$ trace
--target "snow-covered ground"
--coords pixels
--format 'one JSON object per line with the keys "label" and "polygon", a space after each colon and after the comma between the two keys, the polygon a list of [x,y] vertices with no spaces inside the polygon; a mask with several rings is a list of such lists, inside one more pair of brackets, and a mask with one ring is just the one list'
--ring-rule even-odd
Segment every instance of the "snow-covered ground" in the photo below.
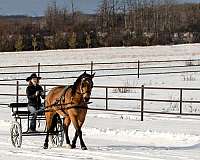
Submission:
{"label": "snow-covered ground", "polygon": [[[165,118],[153,115],[147,116],[144,122],[139,121],[137,115],[128,115],[125,113],[106,113],[89,111],[83,130],[85,141],[88,147],[88,151],[83,151],[79,148],[74,150],[68,149],[65,145],[61,148],[55,148],[51,147],[47,150],[41,149],[44,142],[44,137],[24,137],[23,140],[22,148],[18,149],[14,148],[11,144],[9,134],[9,125],[10,121],[6,120],[1,120],[0,123],[1,128],[0,133],[0,159],[13,159],[17,160],[26,159],[35,160],[37,159],[42,160],[53,159],[51,160],[80,159],[93,159],[102,160],[106,159],[111,160],[119,159],[132,160],[182,160],[186,159],[193,160],[198,160],[200,155],[199,149],[200,147],[200,137],[199,124],[200,118],[192,117],[165,117]],[[71,126],[70,131],[70,137],[74,136],[73,135],[74,130]],[[130,117],[135,117],[131,119],[126,118],[122,119],[122,117]]]}
{"label": "snow-covered ground", "polygon": [[[65,145],[61,148],[55,148],[51,147],[47,150],[43,150],[44,137],[23,137],[23,143],[20,149],[13,148],[10,141],[9,129],[12,119],[9,108],[1,106],[0,121],[0,159],[15,160],[35,159],[44,160],[50,159],[54,160],[79,159],[108,159],[113,160],[117,159],[144,160],[199,160],[200,156],[200,117],[194,116],[181,116],[163,115],[145,114],[144,121],[140,122],[140,115],[135,113],[115,112],[89,111],[83,128],[84,138],[88,148],[87,152],[79,149],[71,150],[66,148]],[[165,46],[141,47],[104,48],[94,49],[66,50],[31,52],[5,53],[0,53],[0,66],[15,65],[34,65],[38,63],[45,64],[88,63],[92,61],[97,62],[117,62],[121,61],[154,60],[191,59],[200,59],[200,44],[191,44],[189,45]],[[139,86],[143,85],[148,86],[175,87],[192,87],[199,88],[200,73],[183,73],[181,74],[157,75],[148,75],[142,76],[138,80],[136,76],[110,77],[94,78],[95,85],[126,86]],[[167,99],[175,100],[179,99],[179,91],[151,90],[144,93],[146,98]],[[178,104],[174,103],[151,103],[145,103],[145,110],[153,110],[169,112],[178,112]],[[126,101],[110,101],[108,107],[118,109],[140,109],[140,102]],[[109,89],[109,96],[114,97],[128,97],[136,98],[140,95],[140,91],[133,90],[129,93],[120,93],[115,90]],[[184,91],[183,96],[183,100],[200,100],[200,91]],[[200,113],[200,108],[199,104],[184,104],[183,111],[189,113]],[[75,79],[67,80],[42,80],[41,83],[46,84],[67,84],[72,83]],[[0,86],[0,93],[15,93],[15,87]],[[91,107],[103,108],[106,102],[99,100],[93,100]],[[100,96],[105,95],[105,90],[101,89],[93,89],[93,96]],[[5,96],[0,99],[0,103],[9,103],[15,101],[14,97],[10,98]],[[70,76],[70,72],[66,75],[60,74],[43,74],[42,77],[63,76]],[[18,71],[17,69],[0,69],[0,72],[13,72]],[[0,75],[0,79],[13,78],[9,75]],[[55,70],[71,69],[69,68],[46,68],[46,70],[57,69]],[[37,68],[24,69],[23,71],[37,71]],[[70,137],[74,135],[74,130],[72,126],[70,129]],[[24,93],[25,88],[20,86],[20,93]],[[23,96],[20,101],[27,101]],[[174,65],[182,65],[180,61]],[[195,66],[189,69],[199,69]],[[73,69],[81,69],[78,67],[74,67]],[[154,70],[147,70],[148,73]],[[188,77],[191,80],[184,80]],[[103,66],[97,66],[98,69]],[[20,78],[21,75],[15,75]],[[102,73],[96,72],[97,75]],[[154,64],[158,66],[161,64]],[[19,83],[26,83],[22,81]]]}

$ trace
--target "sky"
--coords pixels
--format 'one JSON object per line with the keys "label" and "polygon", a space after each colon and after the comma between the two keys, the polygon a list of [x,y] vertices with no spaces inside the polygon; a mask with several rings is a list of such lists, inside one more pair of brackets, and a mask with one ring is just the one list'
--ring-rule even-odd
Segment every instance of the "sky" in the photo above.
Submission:
{"label": "sky", "polygon": [[[0,15],[21,15],[36,16],[40,16],[44,15],[44,13],[49,3],[53,1],[51,0],[0,0]],[[95,13],[101,1],[102,0],[74,0],[75,2],[75,6],[76,10],[79,10],[85,13]],[[71,0],[56,0],[58,5],[62,7],[66,7],[70,10],[71,9],[71,5],[70,4]],[[182,1],[187,1],[200,2],[200,0],[179,0]]]}
{"label": "sky", "polygon": [[[48,5],[48,4],[52,2],[52,0],[0,0],[0,15],[20,15],[39,16],[44,15],[44,13]],[[74,5],[76,9],[82,11],[86,13],[94,13],[99,5],[101,0],[74,0]],[[70,11],[71,9],[71,0],[56,0],[57,4],[62,7],[67,7]]]}

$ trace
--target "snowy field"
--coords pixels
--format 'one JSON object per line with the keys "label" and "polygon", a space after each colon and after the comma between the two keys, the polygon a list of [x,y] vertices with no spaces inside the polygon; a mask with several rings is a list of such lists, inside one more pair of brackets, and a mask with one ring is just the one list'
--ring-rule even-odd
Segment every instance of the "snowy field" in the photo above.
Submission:
{"label": "snowy field", "polygon": [[[23,137],[22,148],[18,149],[12,147],[10,140],[9,130],[12,119],[10,115],[10,110],[4,106],[1,106],[0,121],[0,159],[14,160],[23,160],[27,159],[34,160],[48,160],[89,159],[102,160],[106,159],[111,160],[183,160],[199,160],[200,156],[200,117],[196,116],[181,116],[163,115],[145,114],[144,121],[140,122],[140,115],[135,113],[111,112],[89,111],[83,128],[84,138],[88,148],[88,151],[83,151],[78,148],[74,150],[67,149],[65,145],[61,148],[57,148],[51,147],[47,150],[43,150],[44,137]],[[200,59],[200,44],[191,44],[187,45],[167,46],[141,47],[85,49],[30,52],[6,53],[0,53],[0,66],[15,65],[34,65],[38,63],[45,64],[91,63],[91,61],[98,62],[108,62],[158,60],[191,59]],[[163,75],[148,75],[142,76],[138,80],[136,76],[110,77],[94,78],[95,85],[119,86],[139,86],[143,85],[147,86],[164,87],[192,87],[199,88],[200,73],[186,73]],[[146,98],[168,99],[175,100],[179,100],[179,91],[151,90],[145,93]],[[178,103],[145,103],[145,109],[152,111],[179,112]],[[109,101],[109,107],[116,109],[140,109],[140,103],[131,101]],[[133,90],[129,93],[120,93],[110,88],[109,93],[109,97],[129,97],[138,98],[141,91]],[[200,100],[200,91],[185,91],[183,94],[183,100]],[[183,104],[183,111],[186,113],[200,113],[200,108],[199,104]],[[65,80],[42,80],[41,84],[71,84],[75,79]],[[15,93],[15,87],[6,87],[0,85],[0,93]],[[93,100],[91,107],[102,108],[105,106],[105,101]],[[104,96],[106,91],[102,89],[93,89],[93,96]],[[1,97],[1,103],[10,103],[15,101],[15,97]],[[16,75],[13,77],[9,75],[0,75],[0,79],[13,78],[25,78],[21,75]],[[61,74],[43,74],[42,77],[63,76],[71,76]],[[0,72],[15,72],[20,70],[12,69],[0,69]],[[72,126],[70,129],[70,137],[74,135],[74,130]],[[200,70],[198,67],[193,66],[187,70]],[[20,93],[24,93],[25,87],[20,87]],[[61,70],[65,69],[69,70],[71,68],[55,68]],[[27,101],[23,96],[19,101]],[[29,68],[29,70],[37,71],[36,68]],[[173,65],[185,65],[181,62]],[[96,75],[104,73],[97,72]],[[148,73],[154,70],[147,70]],[[25,83],[23,80],[19,83]],[[11,84],[16,82],[7,82]],[[73,69],[81,69],[77,67]]]}

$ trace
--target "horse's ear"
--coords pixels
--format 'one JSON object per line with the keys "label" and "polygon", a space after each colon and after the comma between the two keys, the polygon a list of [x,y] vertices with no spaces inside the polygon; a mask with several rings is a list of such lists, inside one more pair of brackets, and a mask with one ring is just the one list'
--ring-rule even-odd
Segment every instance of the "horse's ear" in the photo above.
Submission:
{"label": "horse's ear", "polygon": [[82,74],[87,74],[86,71]]}
{"label": "horse's ear", "polygon": [[96,73],[97,72],[94,73],[90,76],[92,76],[93,79],[94,77]]}

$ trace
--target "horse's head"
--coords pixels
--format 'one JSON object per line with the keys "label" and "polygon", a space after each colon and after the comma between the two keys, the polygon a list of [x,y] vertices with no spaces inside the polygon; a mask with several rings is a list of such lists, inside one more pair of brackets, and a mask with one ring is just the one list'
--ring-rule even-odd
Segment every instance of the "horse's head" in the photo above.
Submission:
{"label": "horse's head", "polygon": [[80,89],[81,93],[83,96],[84,101],[87,102],[89,101],[91,93],[93,86],[93,80],[92,80],[95,74],[91,74],[93,75],[87,74],[85,71],[81,76],[81,80]]}
{"label": "horse's head", "polygon": [[79,85],[77,87],[79,88],[77,88],[82,96],[84,101],[84,102],[88,102],[90,98],[91,93],[93,86],[93,80],[95,73],[91,75],[86,73],[85,71],[83,74],[79,76],[78,81],[79,81]]}

